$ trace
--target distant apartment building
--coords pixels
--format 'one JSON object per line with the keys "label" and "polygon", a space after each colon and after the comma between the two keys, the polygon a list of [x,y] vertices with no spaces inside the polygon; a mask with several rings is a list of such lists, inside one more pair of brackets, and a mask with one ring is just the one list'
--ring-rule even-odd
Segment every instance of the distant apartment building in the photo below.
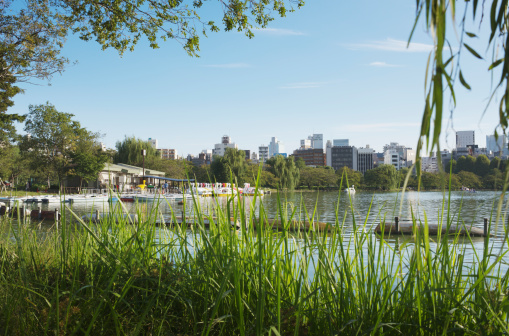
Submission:
{"label": "distant apartment building", "polygon": [[302,158],[307,166],[325,166],[325,155],[322,149],[306,148],[308,149],[302,149],[294,150],[293,155],[296,158]]}
{"label": "distant apartment building", "polygon": [[336,170],[340,169],[343,167],[347,167],[354,170],[358,170],[358,151],[356,147],[352,146],[340,146],[334,147],[334,146],[330,148],[331,156],[331,167]]}
{"label": "distant apartment building", "polygon": [[471,148],[465,147],[458,147],[452,150],[452,158],[457,161],[460,157],[465,156],[471,155],[472,153]]}
{"label": "distant apartment building", "polygon": [[269,146],[261,145],[258,150],[258,156],[259,162],[265,163],[268,158],[269,160]]}
{"label": "distant apartment building", "polygon": [[456,148],[462,148],[466,147],[470,145],[475,145],[475,131],[471,130],[467,131],[457,131],[456,134]]}
{"label": "distant apartment building", "polygon": [[384,152],[384,164],[391,165],[392,165],[397,169],[395,170],[400,170],[401,168],[401,163],[402,157],[401,157],[399,152],[395,149],[389,149],[385,151]]}
{"label": "distant apartment building", "polygon": [[224,135],[221,140],[221,143],[217,144],[215,144],[214,148],[212,151],[213,156],[215,155],[220,156],[224,156],[225,153],[227,148],[231,148],[238,149],[238,146],[234,143],[232,143],[230,138],[228,135]]}
{"label": "distant apartment building", "polygon": [[349,139],[334,139],[332,143],[332,144],[334,147],[345,146],[349,146]]}
{"label": "distant apartment building", "polygon": [[363,174],[368,170],[373,169],[374,165],[373,164],[373,154],[375,153],[374,149],[370,148],[368,144],[365,148],[358,148],[357,151],[357,168],[356,170],[363,173]]}
{"label": "distant apartment building", "polygon": [[177,149],[158,149],[158,153],[159,152],[162,159],[174,160],[178,159]]}
{"label": "distant apartment building", "polygon": [[257,154],[254,150],[251,154],[251,160],[253,163],[257,163],[258,161],[258,152]]}
{"label": "distant apartment building", "polygon": [[156,149],[158,148],[158,140],[156,139],[148,138],[148,141],[151,146]]}
{"label": "distant apartment building", "polygon": [[274,156],[285,152],[284,146],[281,141],[279,141],[276,137],[272,137],[271,141],[269,144],[269,158],[271,158]]}

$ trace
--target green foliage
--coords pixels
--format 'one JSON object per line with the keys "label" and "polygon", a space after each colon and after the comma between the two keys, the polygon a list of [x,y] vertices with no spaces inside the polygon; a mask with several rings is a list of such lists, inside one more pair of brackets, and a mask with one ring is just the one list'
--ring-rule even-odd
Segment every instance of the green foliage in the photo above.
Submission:
{"label": "green foliage", "polygon": [[292,190],[298,185],[300,176],[300,171],[296,166],[293,157],[284,158],[282,155],[277,155],[269,160],[268,161],[269,167],[269,171],[272,172],[279,182],[279,188]]}
{"label": "green foliage", "polygon": [[[349,187],[353,185],[357,187],[358,188],[360,187],[362,183],[363,177],[362,173],[353,170],[348,167],[344,166],[336,171],[337,179],[337,183],[338,187],[340,187],[344,188]],[[348,180],[348,186],[347,183],[347,178]]]}
{"label": "green foliage", "polygon": [[116,142],[116,152],[113,158],[113,163],[122,163],[135,166],[142,166],[143,160],[142,150],[146,150],[145,160],[149,159],[153,157],[159,157],[157,150],[147,141],[142,140],[135,137],[128,137],[126,136],[124,140]]}
{"label": "green foliage", "polygon": [[499,157],[495,157],[491,160],[489,168],[490,170],[497,169],[501,171],[504,171],[505,169],[505,165],[506,161],[502,161]]}
{"label": "green foliage", "polygon": [[246,170],[245,153],[244,151],[233,148],[227,148],[223,157],[219,156],[214,156],[212,162],[210,166],[210,170],[212,181],[210,182],[230,182],[237,183],[237,185],[242,185],[244,182],[244,175]]}
{"label": "green foliage", "polygon": [[[467,91],[473,88],[466,82],[465,70],[461,65],[460,59],[462,54],[467,53],[475,60],[483,63],[476,63],[484,68],[484,58],[471,46],[471,42],[475,42],[481,50],[492,50],[491,63],[487,70],[492,74],[491,78],[500,78],[493,86],[493,91],[488,103],[498,100],[494,105],[498,106],[499,126],[505,135],[509,122],[509,55],[506,55],[509,45],[507,18],[509,14],[509,7],[506,0],[488,2],[476,0],[472,1],[442,0],[417,0],[417,6],[415,23],[409,41],[416,27],[423,27],[417,23],[423,17],[424,25],[432,35],[434,46],[430,54],[426,71],[426,87],[425,102],[417,151],[420,156],[421,149],[425,147],[431,152],[435,149],[440,150],[439,140],[442,128],[442,123],[444,108],[444,102],[449,102],[444,93],[450,94],[453,109],[456,103],[455,83],[460,83]],[[465,10],[458,15],[456,8],[459,3],[464,4]],[[475,28],[487,38],[477,39],[476,33],[471,32]],[[469,168],[461,166],[457,169],[472,172]],[[478,41],[487,41],[485,45],[479,45]],[[502,94],[496,95],[497,90],[502,90]],[[460,41],[460,46],[456,47],[456,41]],[[477,83],[479,87],[483,87],[482,83]]]}
{"label": "green foliage", "polygon": [[106,153],[102,151],[102,148],[98,146],[94,139],[86,139],[80,138],[78,142],[76,150],[70,154],[72,164],[69,173],[71,175],[78,176],[80,179],[80,186],[83,186],[83,181],[87,182],[97,180],[99,173],[104,167],[105,163],[108,161],[109,157]]}
{"label": "green foliage", "polygon": [[304,159],[302,157],[298,157],[294,159],[295,164],[298,170],[299,168],[299,170],[305,168],[306,166]]}
{"label": "green foliage", "polygon": [[474,169],[475,174],[476,174],[482,177],[488,174],[488,173],[490,169],[490,161],[487,157],[486,155],[479,155],[476,159]]}
{"label": "green foliage", "polygon": [[392,190],[397,188],[399,180],[398,172],[395,167],[391,165],[384,164],[372,169],[365,172],[364,178],[365,184],[369,187],[374,189],[387,190]]}
{"label": "green foliage", "polygon": [[457,161],[453,159],[451,159],[447,164],[445,168],[445,172],[448,173],[456,173],[457,171]]}
{"label": "green foliage", "polygon": [[309,189],[314,188],[319,188],[336,187],[338,178],[336,174],[333,169],[328,169],[324,167],[306,167],[299,170],[300,174],[300,186],[305,186]]}
{"label": "green foliage", "polygon": [[462,186],[464,186],[470,188],[478,189],[482,188],[482,183],[479,177],[475,174],[471,172],[465,171],[460,171],[457,175]]}
{"label": "green foliage", "polygon": [[484,177],[482,181],[483,187],[484,188],[488,189],[497,190],[502,189],[502,188],[504,184],[504,175],[499,169],[495,168],[490,170],[489,174]]}
{"label": "green foliage", "polygon": [[60,112],[49,102],[44,105],[30,105],[28,114],[24,130],[29,134],[24,136],[20,144],[20,147],[29,159],[31,168],[42,173],[47,179],[48,189],[50,185],[50,178],[52,174],[56,174],[60,185],[63,177],[69,169],[72,161],[72,155],[79,149],[78,144],[85,142],[93,142],[98,136],[98,134],[92,133],[81,127],[80,123],[74,120],[72,114]]}

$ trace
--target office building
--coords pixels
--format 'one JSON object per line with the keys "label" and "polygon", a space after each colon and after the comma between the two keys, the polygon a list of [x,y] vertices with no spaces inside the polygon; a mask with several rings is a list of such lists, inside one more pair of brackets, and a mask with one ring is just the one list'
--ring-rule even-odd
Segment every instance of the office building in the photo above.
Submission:
{"label": "office building", "polygon": [[324,166],[325,164],[325,155],[322,149],[306,148],[308,149],[302,149],[294,150],[293,155],[296,158],[302,158],[307,166]]}
{"label": "office building", "polygon": [[216,143],[212,152],[213,156],[224,156],[225,153],[227,148],[231,148],[238,149],[238,146],[234,143],[232,143],[230,138],[228,135],[224,135],[221,140],[221,143],[217,144]]}
{"label": "office building", "polygon": [[470,145],[475,145],[475,133],[472,129],[468,131],[457,131],[456,134],[456,148],[462,148],[466,147]]}
{"label": "office building", "polygon": [[375,153],[374,149],[370,148],[369,145],[366,145],[366,148],[358,148],[357,151],[357,168],[356,170],[363,173],[363,174],[368,170],[373,169],[373,154]]}
{"label": "office building", "polygon": [[158,149],[158,151],[162,159],[165,159],[174,160],[178,159],[177,150],[175,149]]}
{"label": "office building", "polygon": [[331,147],[331,167],[336,170],[340,169],[345,166],[349,168],[358,171],[358,151],[356,147],[352,146],[339,146],[337,147]]}
{"label": "office building", "polygon": [[272,137],[271,141],[269,144],[269,158],[271,158],[274,156],[285,152],[284,147],[284,146],[276,137]]}

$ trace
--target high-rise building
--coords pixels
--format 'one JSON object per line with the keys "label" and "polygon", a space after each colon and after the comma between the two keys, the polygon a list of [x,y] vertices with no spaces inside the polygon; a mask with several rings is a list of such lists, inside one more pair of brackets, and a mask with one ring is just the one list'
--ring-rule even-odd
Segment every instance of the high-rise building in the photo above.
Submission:
{"label": "high-rise building", "polygon": [[276,137],[272,137],[271,141],[269,144],[269,158],[271,158],[274,156],[285,152],[284,147],[284,146]]}
{"label": "high-rise building", "polygon": [[326,166],[332,167],[331,154],[331,149],[333,146],[332,142],[329,140],[327,140],[326,145]]}
{"label": "high-rise building", "polygon": [[157,139],[155,139],[149,138],[148,141],[151,146],[156,149],[158,148],[158,143]]}
{"label": "high-rise building", "polygon": [[312,141],[311,142],[311,148],[316,149],[322,149],[323,151],[323,134],[314,134],[310,136],[308,136],[308,140]]}
{"label": "high-rise building", "polygon": [[269,159],[269,146],[262,145],[260,146],[259,147],[258,155],[259,159],[259,162],[266,162],[267,159]]}
{"label": "high-rise building", "polygon": [[232,143],[230,138],[227,134],[222,137],[221,143],[217,144],[216,143],[212,152],[213,156],[215,155],[220,156],[224,156],[225,153],[227,148],[231,148],[238,149],[238,146],[234,143]]}
{"label": "high-rise building", "polygon": [[475,131],[471,130],[467,131],[457,131],[456,134],[456,148],[462,148],[466,147],[470,145],[475,145]]}
{"label": "high-rise building", "polygon": [[343,146],[349,146],[349,139],[334,139],[333,141],[333,145],[334,147]]}
{"label": "high-rise building", "polygon": [[331,167],[336,170],[340,169],[345,166],[349,168],[354,170],[358,170],[358,151],[356,147],[352,146],[339,146],[330,148],[331,152]]}
{"label": "high-rise building", "polygon": [[487,135],[486,138],[486,148],[488,152],[492,152],[494,154],[498,153],[498,155],[505,155],[509,154],[507,136],[501,133],[498,137],[498,141],[495,137],[495,135]]}
{"label": "high-rise building", "polygon": [[369,145],[366,145],[366,148],[361,148],[357,149],[357,171],[364,173],[368,170],[374,169],[373,168],[373,154],[375,153],[374,149],[370,148]]}

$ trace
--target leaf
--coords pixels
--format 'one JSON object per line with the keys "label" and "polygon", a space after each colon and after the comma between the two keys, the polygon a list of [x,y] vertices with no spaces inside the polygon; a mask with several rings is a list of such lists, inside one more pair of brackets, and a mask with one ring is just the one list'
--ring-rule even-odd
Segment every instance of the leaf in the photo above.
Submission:
{"label": "leaf", "polygon": [[469,32],[466,32],[467,35],[472,38],[477,38],[477,35],[473,33]]}
{"label": "leaf", "polygon": [[479,59],[483,59],[473,48],[468,45],[469,44],[464,43],[464,45],[471,54]]}
{"label": "leaf", "polygon": [[488,70],[492,70],[493,69],[502,63],[505,59],[506,58],[501,58],[503,59],[500,59],[494,62],[489,66]]}
{"label": "leaf", "polygon": [[461,83],[466,89],[471,90],[471,87],[470,86],[466,81],[463,76],[461,71],[460,70],[459,77]]}

